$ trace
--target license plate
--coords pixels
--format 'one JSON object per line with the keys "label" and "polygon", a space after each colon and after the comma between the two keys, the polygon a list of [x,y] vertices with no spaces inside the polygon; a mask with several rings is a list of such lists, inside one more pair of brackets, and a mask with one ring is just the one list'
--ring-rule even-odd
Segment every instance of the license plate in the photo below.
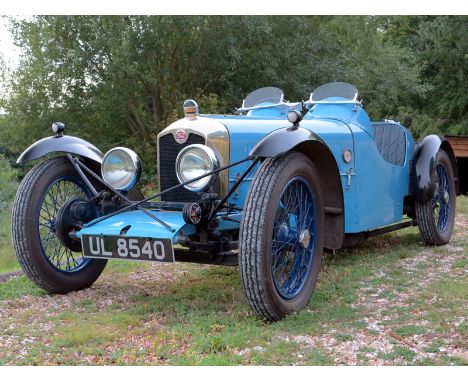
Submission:
{"label": "license plate", "polygon": [[82,235],[82,244],[83,254],[85,257],[105,259],[121,259],[166,262],[175,262],[173,247],[171,239],[161,239],[134,237],[116,236],[104,236]]}

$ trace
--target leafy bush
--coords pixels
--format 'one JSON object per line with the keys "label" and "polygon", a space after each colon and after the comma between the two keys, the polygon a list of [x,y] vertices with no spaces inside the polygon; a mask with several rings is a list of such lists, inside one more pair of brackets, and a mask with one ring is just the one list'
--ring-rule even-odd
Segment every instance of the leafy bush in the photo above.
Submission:
{"label": "leafy bush", "polygon": [[[0,63],[0,85],[8,89],[7,97],[0,95],[0,105],[5,115],[0,117],[0,151],[4,142],[8,142],[8,153],[17,155],[33,142],[50,134],[50,124],[53,120],[66,122],[66,133],[89,141],[104,151],[114,146],[129,146],[138,153],[145,169],[146,182],[154,182],[156,170],[155,138],[161,130],[182,116],[182,102],[192,97],[199,103],[201,113],[228,113],[234,111],[250,91],[262,86],[279,86],[290,100],[306,99],[315,86],[334,80],[350,81],[358,87],[373,118],[383,118],[405,99],[422,96],[428,90],[419,80],[421,65],[417,64],[407,48],[396,46],[385,38],[380,18],[366,16],[54,16],[39,16],[26,19],[11,19],[11,25],[16,44],[22,48],[24,54],[17,69],[4,74]],[[289,47],[294,47],[294,58]]]}
{"label": "leafy bush", "polygon": [[2,215],[8,212],[9,210],[18,185],[18,174],[16,170],[12,167],[8,160],[0,153],[0,214]]}
{"label": "leafy bush", "polygon": [[0,153],[0,273],[15,271],[19,269],[19,265],[15,257],[11,242],[10,230],[11,218],[10,213],[11,207],[16,190],[18,186],[18,172],[11,165],[8,159],[4,155]]}

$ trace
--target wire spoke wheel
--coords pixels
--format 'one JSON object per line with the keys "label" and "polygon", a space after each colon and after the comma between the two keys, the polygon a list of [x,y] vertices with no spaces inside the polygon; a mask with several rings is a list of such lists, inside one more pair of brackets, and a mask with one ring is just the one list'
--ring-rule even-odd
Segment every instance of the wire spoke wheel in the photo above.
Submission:
{"label": "wire spoke wheel", "polygon": [[68,159],[62,156],[51,158],[39,163],[26,174],[19,187],[13,204],[12,215],[12,237],[16,256],[25,274],[39,287],[50,293],[66,293],[89,287],[99,277],[106,265],[107,260],[86,258],[82,255],[79,241],[72,240],[67,234],[79,228],[64,219],[67,206],[75,200],[89,200],[91,194]]}
{"label": "wire spoke wheel", "polygon": [[64,272],[74,272],[78,271],[88,263],[89,259],[84,258],[81,252],[73,252],[62,244],[57,235],[56,230],[56,220],[59,209],[69,200],[76,197],[84,199],[87,199],[86,191],[82,185],[72,178],[62,178],[55,181],[44,194],[40,208],[38,227],[39,235],[43,254],[55,269]]}
{"label": "wire spoke wheel", "polygon": [[303,286],[309,272],[312,258],[315,235],[315,206],[310,187],[303,177],[294,177],[286,186],[280,199],[275,217],[271,249],[271,270],[276,289],[281,296],[287,299],[294,298]]}
{"label": "wire spoke wheel", "polygon": [[449,243],[453,230],[456,205],[456,191],[453,168],[450,159],[444,150],[439,150],[435,163],[434,180],[435,190],[433,196],[428,200],[416,200],[415,205],[415,209],[418,226],[423,241],[428,245],[443,245]]}
{"label": "wire spoke wheel", "polygon": [[324,207],[319,175],[312,161],[302,153],[292,152],[280,157],[265,160],[252,182],[244,208],[244,213],[239,236],[239,265],[242,283],[247,301],[258,316],[270,321],[278,320],[293,312],[299,311],[307,305],[313,293],[320,269],[323,246]]}
{"label": "wire spoke wheel", "polygon": [[434,221],[436,222],[438,231],[443,231],[447,229],[450,209],[450,189],[449,180],[448,176],[447,171],[443,164],[437,164],[436,169],[436,179],[437,189],[432,201]]}

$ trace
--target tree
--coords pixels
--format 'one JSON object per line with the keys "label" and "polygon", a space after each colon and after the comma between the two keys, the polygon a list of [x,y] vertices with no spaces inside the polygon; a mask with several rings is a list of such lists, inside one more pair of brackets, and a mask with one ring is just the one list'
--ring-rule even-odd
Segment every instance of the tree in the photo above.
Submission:
{"label": "tree", "polygon": [[422,67],[421,74],[422,79],[432,87],[425,99],[415,97],[409,106],[400,109],[400,114],[412,128],[415,135],[419,137],[431,133],[468,135],[468,94],[466,90],[468,86],[468,62],[467,58],[468,46],[468,17],[464,16],[415,16],[411,17],[399,17],[390,19],[386,26],[388,39],[397,44],[408,48],[418,64]]}
{"label": "tree", "polygon": [[368,110],[376,119],[394,111],[403,100],[421,96],[427,89],[418,81],[419,67],[405,48],[386,40],[381,19],[376,17],[258,16],[40,16],[25,20],[12,20],[15,41],[23,50],[23,58],[11,82],[11,94],[5,105],[7,116],[0,124],[0,139],[9,143],[8,151],[17,153],[32,142],[48,134],[48,127],[53,120],[67,122],[66,132],[89,140],[105,151],[112,145],[124,145],[134,148],[142,157],[147,173],[156,171],[155,140],[158,132],[180,116],[182,101],[187,98],[196,98],[203,112],[233,112],[247,93],[261,86],[280,86],[290,100],[306,99],[314,87],[329,81],[338,80],[352,82],[360,88]]}

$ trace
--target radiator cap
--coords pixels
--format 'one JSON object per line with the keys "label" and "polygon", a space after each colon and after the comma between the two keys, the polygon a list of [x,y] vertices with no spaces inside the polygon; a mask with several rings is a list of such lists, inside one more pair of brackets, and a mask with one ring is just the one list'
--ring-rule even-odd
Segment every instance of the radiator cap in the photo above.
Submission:
{"label": "radiator cap", "polygon": [[199,112],[198,107],[198,105],[195,100],[191,99],[187,99],[183,104],[184,112],[185,117],[189,119],[195,119]]}

